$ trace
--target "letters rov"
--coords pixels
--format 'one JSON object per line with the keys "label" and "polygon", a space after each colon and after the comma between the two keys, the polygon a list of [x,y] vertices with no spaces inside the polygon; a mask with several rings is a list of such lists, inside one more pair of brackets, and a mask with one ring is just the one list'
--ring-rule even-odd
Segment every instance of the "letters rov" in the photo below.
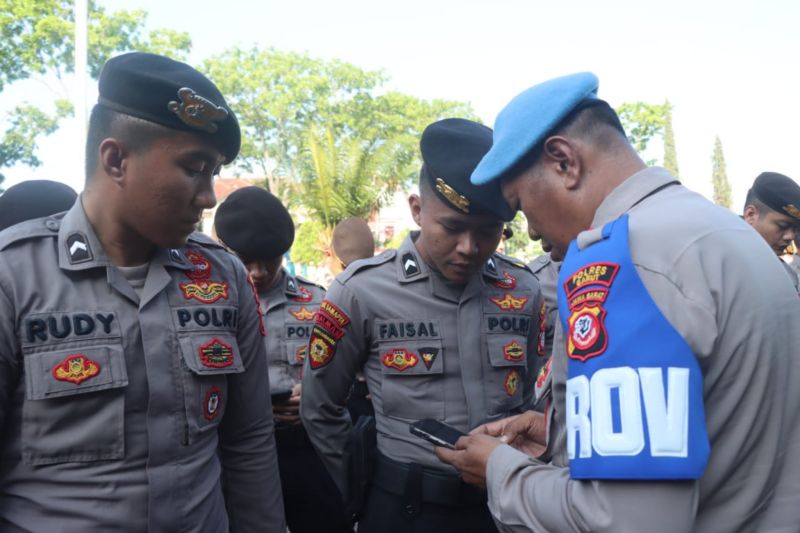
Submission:
{"label": "letters rov", "polygon": [[[566,416],[568,457],[573,460],[576,456],[576,443],[579,447],[578,458],[590,458],[593,451],[602,456],[637,456],[644,450],[644,423],[646,419],[650,447],[649,455],[653,457],[686,457],[688,453],[689,403],[689,369],[681,367],[667,367],[667,395],[664,391],[663,368],[657,367],[617,367],[597,370],[590,379],[582,374],[567,380],[566,395]],[[614,390],[618,391],[618,400],[615,410],[611,395]],[[619,422],[618,427],[614,427],[615,414]]]}

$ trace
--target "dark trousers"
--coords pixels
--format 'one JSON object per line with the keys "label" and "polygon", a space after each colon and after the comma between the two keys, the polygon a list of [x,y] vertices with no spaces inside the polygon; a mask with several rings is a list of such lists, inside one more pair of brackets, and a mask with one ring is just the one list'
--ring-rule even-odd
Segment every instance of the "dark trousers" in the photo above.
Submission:
{"label": "dark trousers", "polygon": [[338,489],[319,458],[314,451],[302,426],[276,427],[276,440],[278,451],[278,460],[287,526],[291,533],[353,533],[353,527],[347,515]]}
{"label": "dark trousers", "polygon": [[[418,466],[404,465],[380,456],[378,460],[377,472],[366,502],[365,509],[358,526],[358,533],[497,533],[496,527],[487,506],[485,493],[463,483],[454,475],[450,481],[440,474]],[[406,473],[402,472],[404,466],[408,466]]]}

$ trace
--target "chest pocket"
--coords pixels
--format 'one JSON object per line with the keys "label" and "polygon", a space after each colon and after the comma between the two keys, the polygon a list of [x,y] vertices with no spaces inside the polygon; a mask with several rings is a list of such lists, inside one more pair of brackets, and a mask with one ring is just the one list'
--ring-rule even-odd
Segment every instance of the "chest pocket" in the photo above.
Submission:
{"label": "chest pocket", "polygon": [[188,335],[180,338],[183,366],[183,386],[186,421],[185,444],[191,444],[198,440],[204,433],[217,427],[224,415],[228,399],[228,375],[244,372],[244,366],[236,339],[231,333],[220,333],[201,335]]}
{"label": "chest pocket", "polygon": [[25,464],[40,465],[68,462],[87,462],[122,459],[124,455],[124,393],[128,380],[123,350],[120,343],[24,354],[26,400],[22,412],[22,457]]}
{"label": "chest pocket", "polygon": [[292,366],[302,366],[305,359],[306,349],[313,323],[309,322],[287,322],[285,329],[285,353],[288,364]]}
{"label": "chest pocket", "polygon": [[487,349],[490,368],[485,378],[484,386],[487,396],[487,404],[490,415],[503,414],[521,406],[524,400],[524,380],[528,379],[527,356],[527,339],[521,336],[503,335],[487,335]]}
{"label": "chest pocket", "polygon": [[445,415],[443,372],[444,372],[444,357],[441,339],[412,340],[393,340],[378,343],[378,352],[382,374],[381,397],[383,412],[387,416],[416,420],[426,418],[444,419]]}

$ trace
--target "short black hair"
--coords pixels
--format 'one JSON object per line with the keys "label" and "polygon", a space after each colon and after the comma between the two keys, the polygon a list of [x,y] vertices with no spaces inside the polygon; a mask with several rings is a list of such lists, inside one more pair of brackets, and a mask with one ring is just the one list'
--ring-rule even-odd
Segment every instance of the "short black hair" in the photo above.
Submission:
{"label": "short black hair", "polygon": [[746,209],[748,205],[752,205],[757,209],[759,214],[758,218],[761,219],[769,212],[774,210],[761,201],[757,196],[752,187],[747,193],[745,202],[744,209]]}
{"label": "short black hair", "polygon": [[91,179],[97,164],[98,149],[103,140],[110,137],[115,137],[125,144],[126,148],[134,153],[138,153],[150,147],[157,140],[170,134],[172,130],[158,124],[118,112],[99,104],[91,110],[87,134],[85,160],[85,177],[87,181]]}

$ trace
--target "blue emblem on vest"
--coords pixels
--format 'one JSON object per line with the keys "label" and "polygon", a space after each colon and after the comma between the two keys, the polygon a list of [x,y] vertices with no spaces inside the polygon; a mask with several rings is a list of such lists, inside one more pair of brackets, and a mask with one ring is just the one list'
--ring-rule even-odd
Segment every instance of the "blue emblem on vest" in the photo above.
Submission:
{"label": "blue emblem on vest", "polygon": [[660,312],[637,273],[630,256],[628,241],[628,214],[602,228],[602,239],[580,251],[573,240],[559,273],[558,302],[569,360],[565,410],[568,454],[572,479],[696,479],[702,476],[708,459],[710,447],[705,426],[702,375],[694,355],[686,342]]}

